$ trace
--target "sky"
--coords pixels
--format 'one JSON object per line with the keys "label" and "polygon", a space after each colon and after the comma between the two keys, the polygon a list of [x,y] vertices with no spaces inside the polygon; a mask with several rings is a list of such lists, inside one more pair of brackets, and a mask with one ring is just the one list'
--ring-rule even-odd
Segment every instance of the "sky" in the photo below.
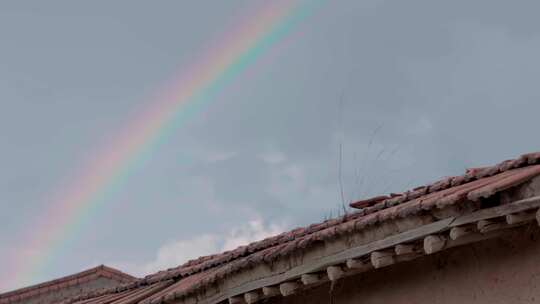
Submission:
{"label": "sky", "polygon": [[[222,251],[290,229],[338,215],[350,201],[375,195],[402,191],[440,178],[462,173],[466,168],[492,164],[521,154],[540,150],[538,135],[540,104],[540,19],[536,18],[540,5],[537,1],[420,1],[340,0],[326,2],[292,29],[283,40],[275,44],[225,86],[211,101],[170,134],[83,225],[73,242],[65,248],[36,276],[0,287],[4,291],[66,275],[104,263],[137,276],[176,266],[191,258]],[[0,269],[8,268],[17,254],[31,250],[21,237],[25,232],[41,230],[36,219],[47,218],[51,197],[70,184],[78,169],[110,144],[109,139],[128,125],[133,114],[145,108],[170,80],[183,70],[234,22],[250,13],[258,1],[229,0],[155,1],[12,1],[0,2]]]}

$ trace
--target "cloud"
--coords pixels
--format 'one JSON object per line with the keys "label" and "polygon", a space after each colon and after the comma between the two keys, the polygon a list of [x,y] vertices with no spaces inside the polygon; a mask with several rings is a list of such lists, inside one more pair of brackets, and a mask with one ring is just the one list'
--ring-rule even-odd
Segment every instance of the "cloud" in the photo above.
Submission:
{"label": "cloud", "polygon": [[270,180],[267,186],[267,191],[276,197],[283,201],[287,201],[293,198],[293,194],[303,194],[305,190],[307,182],[305,168],[299,162],[294,164],[289,164],[283,167],[275,168],[269,172]]}
{"label": "cloud", "polygon": [[206,234],[191,239],[175,241],[167,243],[158,249],[158,250],[155,260],[152,261],[143,265],[142,269],[146,274],[160,270],[177,266],[182,264],[188,260],[196,257],[211,254],[219,250],[218,243],[219,239],[216,235]]}
{"label": "cloud", "polygon": [[429,118],[425,117],[421,117],[413,123],[406,132],[409,134],[414,135],[425,135],[430,133],[433,129],[433,125]]}
{"label": "cloud", "polygon": [[206,156],[206,158],[207,162],[212,163],[223,161],[225,161],[234,157],[238,155],[237,154],[236,152],[223,152],[219,153],[208,153]]}
{"label": "cloud", "polygon": [[260,154],[259,157],[262,160],[266,163],[272,165],[278,164],[282,163],[287,160],[287,158],[285,154],[279,151],[271,151],[273,152],[268,152]]}
{"label": "cloud", "polygon": [[232,229],[227,236],[223,240],[222,250],[230,250],[257,240],[260,240],[270,236],[278,234],[282,232],[286,229],[286,225],[282,223],[272,223],[265,225],[263,221],[259,218],[248,221],[247,225],[240,226]]}
{"label": "cloud", "polygon": [[221,234],[205,234],[186,239],[169,241],[163,245],[158,249],[154,259],[148,262],[138,263],[128,263],[124,262],[110,263],[113,267],[117,267],[131,274],[142,277],[149,274],[162,270],[178,266],[192,259],[202,256],[234,249],[240,246],[249,244],[254,241],[261,240],[267,237],[281,233],[287,229],[286,223],[265,223],[260,217],[256,217],[241,225],[231,228],[227,233]]}

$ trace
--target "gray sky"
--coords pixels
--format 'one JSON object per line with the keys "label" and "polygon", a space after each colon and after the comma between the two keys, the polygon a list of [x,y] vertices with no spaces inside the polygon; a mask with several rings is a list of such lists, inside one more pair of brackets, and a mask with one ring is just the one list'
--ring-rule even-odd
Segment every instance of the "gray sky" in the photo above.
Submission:
{"label": "gray sky", "polygon": [[[179,264],[187,259],[225,249],[284,230],[319,221],[338,212],[341,202],[338,179],[340,144],[343,152],[342,175],[345,201],[392,191],[400,191],[441,177],[461,173],[466,167],[486,165],[539,149],[536,139],[539,125],[540,27],[538,1],[400,1],[342,0],[329,2],[295,29],[292,38],[270,50],[253,73],[242,73],[204,109],[174,133],[81,230],[75,243],[61,252],[42,274],[25,283],[34,283],[105,263],[138,275]],[[42,216],[50,197],[109,137],[127,124],[129,115],[146,104],[151,96],[199,53],[208,42],[223,34],[224,27],[249,10],[254,1],[16,1],[0,2],[0,223],[0,269],[9,266],[12,254],[26,249],[20,238],[21,232],[37,228],[30,219]],[[22,286],[0,286],[0,290]]]}

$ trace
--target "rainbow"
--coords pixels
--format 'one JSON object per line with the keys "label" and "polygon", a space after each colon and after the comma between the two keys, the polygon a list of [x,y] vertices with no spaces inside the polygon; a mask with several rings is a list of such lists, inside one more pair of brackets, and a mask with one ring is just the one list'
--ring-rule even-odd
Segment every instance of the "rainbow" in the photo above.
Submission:
{"label": "rainbow", "polygon": [[62,253],[69,252],[70,244],[76,241],[85,223],[107,203],[107,198],[121,187],[125,181],[152,152],[162,142],[186,120],[199,112],[228,84],[266,51],[287,35],[293,27],[319,7],[323,0],[274,0],[261,2],[250,16],[236,25],[189,67],[181,70],[173,81],[151,101],[139,116],[134,117],[92,161],[78,170],[75,178],[52,197],[47,210],[43,211],[39,222],[30,225],[27,234],[23,236],[24,248],[12,260],[7,271],[3,270],[3,276],[0,280],[0,289],[32,283],[39,279],[54,265],[54,259]]}

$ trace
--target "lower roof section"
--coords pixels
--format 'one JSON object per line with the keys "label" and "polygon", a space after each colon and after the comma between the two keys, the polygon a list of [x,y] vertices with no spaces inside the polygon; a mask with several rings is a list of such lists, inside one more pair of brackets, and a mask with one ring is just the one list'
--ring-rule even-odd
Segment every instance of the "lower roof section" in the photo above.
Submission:
{"label": "lower roof section", "polygon": [[96,267],[77,273],[49,281],[15,290],[0,294],[0,304],[7,304],[16,303],[27,300],[31,298],[51,293],[60,292],[65,289],[76,286],[82,285],[96,280],[100,278],[105,278],[115,282],[118,285],[137,281],[137,278],[113,268],[103,265],[101,265]]}

